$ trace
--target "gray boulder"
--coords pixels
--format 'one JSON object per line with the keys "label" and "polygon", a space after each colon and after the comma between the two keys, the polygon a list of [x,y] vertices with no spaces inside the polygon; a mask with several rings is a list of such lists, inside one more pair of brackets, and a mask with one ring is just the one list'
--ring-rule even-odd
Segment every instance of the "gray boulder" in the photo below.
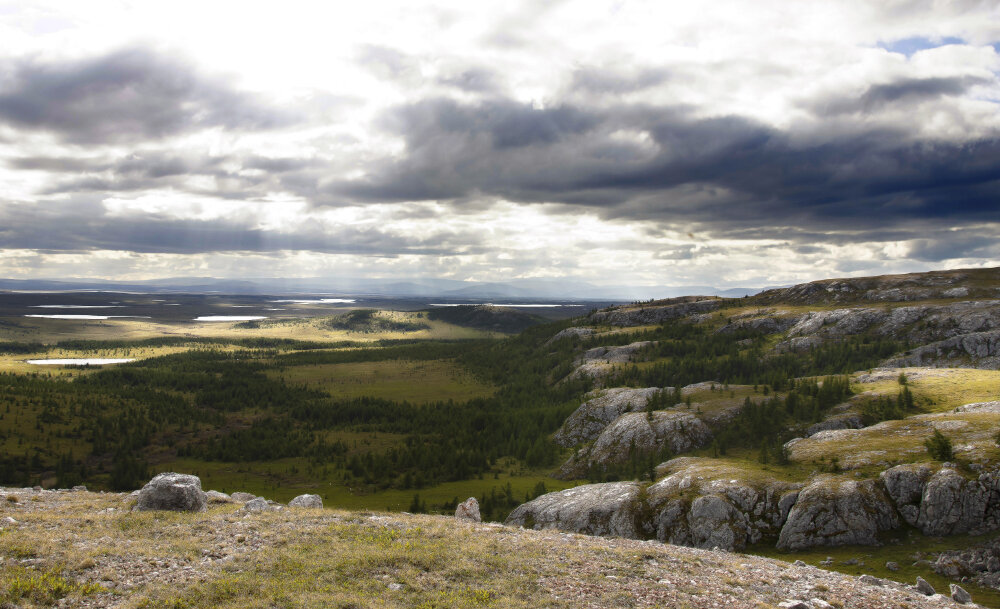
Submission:
{"label": "gray boulder", "polygon": [[936,592],[932,585],[922,578],[917,576],[916,580],[915,589],[919,592],[927,596],[933,596]]}
{"label": "gray boulder", "polygon": [[253,499],[257,498],[257,496],[249,493],[243,492],[235,492],[231,494],[231,498],[235,501],[239,502],[244,503]]}
{"label": "gray boulder", "polygon": [[964,589],[960,586],[956,584],[950,584],[950,595],[952,599],[958,603],[963,604],[972,603],[972,596]]}
{"label": "gray boulder", "polygon": [[228,495],[224,493],[218,491],[210,490],[205,492],[206,500],[210,503],[234,503],[233,499]]}
{"label": "gray boulder", "polygon": [[777,546],[781,550],[798,550],[819,546],[858,545],[878,545],[877,535],[881,532],[897,528],[900,524],[890,499],[878,484],[872,480],[861,481],[831,478],[821,478],[814,481],[801,491],[780,533]]}
{"label": "gray boulder", "polygon": [[288,506],[298,508],[311,508],[315,509],[319,508],[323,508],[323,503],[322,499],[319,495],[311,494],[304,494],[296,497],[289,502]]}
{"label": "gray boulder", "polygon": [[636,482],[616,482],[581,486],[543,495],[516,508],[506,519],[505,524],[536,529],[555,529],[582,534],[615,536],[629,538],[639,538],[642,530],[642,516],[643,508],[640,501],[642,487]]}
{"label": "gray boulder", "polygon": [[[569,416],[553,437],[555,443],[566,447],[593,440],[611,423],[624,413],[643,411],[649,399],[657,395],[662,390],[656,387],[642,388],[617,387],[601,391],[583,403]],[[667,392],[673,388],[664,388]]]}
{"label": "gray boulder", "polygon": [[240,509],[240,511],[248,512],[277,511],[283,508],[279,505],[260,497],[257,497],[246,502]]}
{"label": "gray boulder", "polygon": [[206,509],[206,496],[202,489],[200,479],[195,476],[170,472],[157,475],[140,490],[137,503],[133,509],[141,511],[160,510],[183,511],[202,511]]}
{"label": "gray boulder", "polygon": [[977,479],[970,480],[951,468],[945,467],[934,474],[927,482],[921,499],[917,525],[925,535],[981,534],[1000,528],[1000,475],[995,471],[981,473]]}
{"label": "gray boulder", "polygon": [[471,497],[456,507],[455,518],[477,522],[481,522],[481,516],[478,501],[475,497]]}

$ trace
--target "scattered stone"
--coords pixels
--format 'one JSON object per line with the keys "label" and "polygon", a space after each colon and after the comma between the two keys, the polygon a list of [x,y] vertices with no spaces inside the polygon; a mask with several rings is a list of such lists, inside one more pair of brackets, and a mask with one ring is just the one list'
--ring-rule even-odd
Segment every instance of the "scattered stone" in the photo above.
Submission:
{"label": "scattered stone", "polygon": [[311,494],[304,494],[296,497],[290,501],[288,507],[305,508],[323,508],[323,503],[322,499],[319,495]]}
{"label": "scattered stone", "polygon": [[459,519],[470,520],[476,522],[481,522],[481,518],[478,501],[475,497],[470,497],[456,507],[455,517]]}
{"label": "scattered stone", "polygon": [[186,511],[202,511],[206,509],[206,497],[201,487],[201,482],[199,478],[191,475],[169,472],[157,475],[141,489],[135,509],[140,511],[157,510]]}
{"label": "scattered stone", "polygon": [[805,601],[799,600],[786,600],[778,604],[779,609],[813,609],[812,605]]}
{"label": "scattered stone", "polygon": [[793,566],[800,567],[804,567],[809,566],[804,561],[800,560],[796,560],[793,562]]}
{"label": "scattered stone", "polygon": [[855,558],[850,558],[852,559],[844,560],[842,564],[849,566],[854,566],[859,564],[859,559]]}
{"label": "scattered stone", "polygon": [[394,591],[401,591],[403,590],[405,586],[404,585],[399,583],[394,582],[387,585],[388,589]]}
{"label": "scattered stone", "polygon": [[235,501],[245,503],[253,499],[257,498],[257,496],[249,493],[243,492],[236,492],[231,494],[231,498]]}
{"label": "scattered stone", "polygon": [[877,586],[883,586],[884,584],[883,580],[879,578],[866,574],[859,576],[859,580],[863,583],[870,585]]}
{"label": "scattered stone", "polygon": [[956,584],[950,584],[950,595],[953,600],[961,604],[972,603],[972,596],[964,589]]}
{"label": "scattered stone", "polygon": [[71,491],[78,492],[87,492],[88,488],[84,485],[76,485],[71,488]]}
{"label": "scattered stone", "polygon": [[206,498],[209,503],[233,503],[232,498],[228,495],[224,493],[218,491],[212,490],[206,491]]}
{"label": "scattered stone", "polygon": [[809,601],[812,608],[815,609],[833,609],[833,605],[822,599],[818,598],[814,598]]}
{"label": "scattered stone", "polygon": [[820,562],[821,565],[828,566],[832,565],[834,561],[833,557],[827,556],[824,560]]}
{"label": "scattered stone", "polygon": [[15,525],[19,522],[18,521],[11,517],[7,516],[2,519],[0,519],[0,524],[9,525]]}
{"label": "scattered stone", "polygon": [[898,572],[900,567],[899,566],[897,562],[892,561],[888,561],[885,565],[886,569],[892,572]]}
{"label": "scattered stone", "polygon": [[919,592],[927,596],[933,596],[936,592],[932,585],[922,578],[918,576],[916,579],[915,589]]}
{"label": "scattered stone", "polygon": [[246,502],[240,510],[246,512],[273,511],[277,511],[280,506],[273,505],[266,499],[260,497],[256,497]]}

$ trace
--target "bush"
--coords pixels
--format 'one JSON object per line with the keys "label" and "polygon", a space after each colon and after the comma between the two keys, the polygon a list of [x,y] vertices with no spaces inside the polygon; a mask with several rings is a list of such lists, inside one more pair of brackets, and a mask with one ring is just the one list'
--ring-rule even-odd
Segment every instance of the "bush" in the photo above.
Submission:
{"label": "bush", "polygon": [[953,457],[953,450],[951,441],[939,431],[935,429],[933,436],[925,441],[925,447],[932,458],[939,461],[950,461]]}

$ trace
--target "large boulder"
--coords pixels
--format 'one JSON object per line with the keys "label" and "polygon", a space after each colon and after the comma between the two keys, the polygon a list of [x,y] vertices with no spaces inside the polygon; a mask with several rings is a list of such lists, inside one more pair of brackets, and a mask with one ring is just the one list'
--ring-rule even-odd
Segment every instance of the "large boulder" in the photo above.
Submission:
{"label": "large boulder", "polygon": [[635,538],[640,538],[643,527],[642,485],[635,482],[617,482],[585,485],[543,495],[516,508],[506,519],[505,524],[536,529],[555,529],[577,533]]}
{"label": "large boulder", "polygon": [[296,497],[289,502],[288,506],[296,508],[323,508],[323,503],[322,499],[319,495],[311,494],[304,494]]}
{"label": "large boulder", "polygon": [[137,503],[133,509],[141,511],[160,510],[183,511],[202,511],[206,509],[207,498],[201,487],[201,480],[196,476],[169,472],[157,475],[140,490]]}
{"label": "large boulder", "polygon": [[627,463],[634,456],[641,456],[659,453],[667,449],[674,454],[686,452],[703,446],[712,441],[713,434],[705,423],[692,413],[677,411],[657,411],[650,413],[639,412],[624,414],[603,430],[591,447],[578,451],[560,470],[560,475],[567,479],[582,476],[594,465],[600,468]]}
{"label": "large boulder", "polygon": [[[611,423],[624,413],[644,410],[648,401],[662,390],[656,387],[640,388],[617,387],[600,391],[584,402],[569,416],[553,437],[555,443],[566,447],[593,440]],[[666,392],[673,388],[664,388]]]}
{"label": "large boulder", "polygon": [[800,492],[779,535],[777,547],[783,550],[799,550],[819,546],[858,545],[878,545],[878,533],[897,528],[901,524],[891,501],[878,483],[873,480],[858,481],[851,479],[823,477],[815,480]]}
{"label": "large boulder", "polygon": [[926,482],[921,499],[917,525],[925,535],[981,534],[1000,528],[1000,473],[994,471],[982,473],[977,479],[968,479],[954,469],[946,467],[937,472]]}

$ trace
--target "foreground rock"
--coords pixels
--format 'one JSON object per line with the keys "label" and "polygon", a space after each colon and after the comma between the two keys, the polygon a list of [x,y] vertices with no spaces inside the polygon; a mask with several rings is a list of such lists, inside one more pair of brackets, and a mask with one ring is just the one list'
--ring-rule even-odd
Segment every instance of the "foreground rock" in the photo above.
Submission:
{"label": "foreground rock", "polygon": [[202,490],[200,479],[196,476],[171,472],[158,474],[140,490],[137,502],[134,509],[139,511],[160,510],[183,511],[202,511],[206,509],[206,495]]}
{"label": "foreground rock", "polygon": [[319,509],[323,508],[323,503],[322,499],[319,495],[311,494],[304,494],[296,497],[289,502],[288,507]]}
{"label": "foreground rock", "polygon": [[639,498],[643,488],[637,482],[617,482],[581,486],[541,496],[516,508],[507,518],[505,524],[535,529],[552,529],[592,535],[636,538],[640,536],[640,505]]}
{"label": "foreground rock", "polygon": [[474,497],[471,497],[456,507],[455,518],[477,522],[481,522],[481,517],[478,500]]}

